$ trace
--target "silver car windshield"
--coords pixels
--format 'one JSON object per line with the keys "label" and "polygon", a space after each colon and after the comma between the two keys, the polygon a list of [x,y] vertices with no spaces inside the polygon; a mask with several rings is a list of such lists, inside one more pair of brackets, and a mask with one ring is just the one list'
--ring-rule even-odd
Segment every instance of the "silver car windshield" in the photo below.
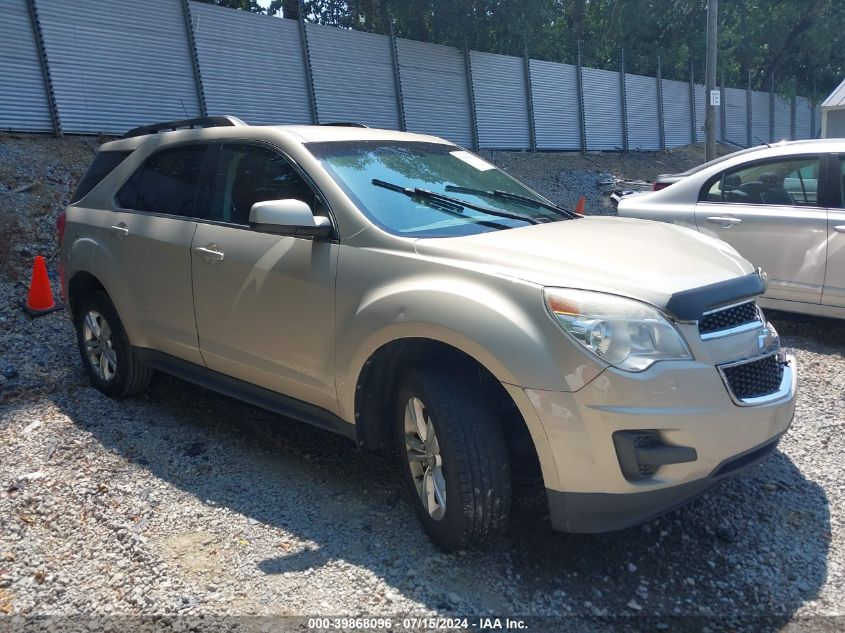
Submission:
{"label": "silver car windshield", "polygon": [[[448,237],[521,227],[532,224],[562,220],[564,216],[549,207],[551,203],[478,156],[452,145],[416,142],[376,140],[310,143],[306,146],[347,194],[373,223],[394,234],[412,237]],[[466,202],[467,206],[445,204],[430,193]],[[490,192],[505,192],[527,199],[515,200]]]}

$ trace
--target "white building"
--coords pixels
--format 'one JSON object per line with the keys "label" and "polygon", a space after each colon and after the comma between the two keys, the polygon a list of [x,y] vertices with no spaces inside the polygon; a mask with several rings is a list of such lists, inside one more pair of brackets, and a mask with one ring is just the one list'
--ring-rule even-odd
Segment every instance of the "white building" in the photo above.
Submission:
{"label": "white building", "polygon": [[845,79],[827,98],[821,105],[821,138],[845,138]]}

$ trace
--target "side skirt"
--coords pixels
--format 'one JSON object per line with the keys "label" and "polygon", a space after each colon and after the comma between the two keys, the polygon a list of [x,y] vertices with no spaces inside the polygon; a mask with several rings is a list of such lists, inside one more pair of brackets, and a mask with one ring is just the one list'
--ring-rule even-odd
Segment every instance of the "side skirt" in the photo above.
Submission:
{"label": "side skirt", "polygon": [[135,347],[134,351],[140,359],[155,369],[203,387],[267,410],[341,435],[356,442],[356,427],[338,416],[324,409],[295,399],[189,362],[152,349]]}
{"label": "side skirt", "polygon": [[845,307],[809,303],[794,301],[775,299],[764,297],[758,297],[758,303],[761,307],[771,309],[802,314],[832,318],[845,319]]}

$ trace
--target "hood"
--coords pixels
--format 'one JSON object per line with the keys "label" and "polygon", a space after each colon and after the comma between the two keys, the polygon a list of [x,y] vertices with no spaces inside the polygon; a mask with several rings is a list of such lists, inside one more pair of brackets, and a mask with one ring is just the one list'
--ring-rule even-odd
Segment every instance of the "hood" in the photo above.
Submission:
{"label": "hood", "polygon": [[419,255],[464,261],[467,266],[500,276],[512,277],[541,285],[593,290],[631,297],[664,308],[672,294],[738,278],[754,272],[755,268],[728,244],[684,227],[654,221],[606,216],[535,225],[462,237],[419,239],[414,245]]}

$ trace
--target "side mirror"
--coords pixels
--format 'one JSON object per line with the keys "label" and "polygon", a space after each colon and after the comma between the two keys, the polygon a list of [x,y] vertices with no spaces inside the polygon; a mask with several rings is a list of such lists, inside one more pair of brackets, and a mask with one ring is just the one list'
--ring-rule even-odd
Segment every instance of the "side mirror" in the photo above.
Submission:
{"label": "side mirror", "polygon": [[258,202],[252,206],[249,217],[250,225],[259,231],[283,235],[322,238],[327,237],[331,234],[332,226],[328,218],[314,215],[309,206],[305,202],[295,199],[283,199]]}

